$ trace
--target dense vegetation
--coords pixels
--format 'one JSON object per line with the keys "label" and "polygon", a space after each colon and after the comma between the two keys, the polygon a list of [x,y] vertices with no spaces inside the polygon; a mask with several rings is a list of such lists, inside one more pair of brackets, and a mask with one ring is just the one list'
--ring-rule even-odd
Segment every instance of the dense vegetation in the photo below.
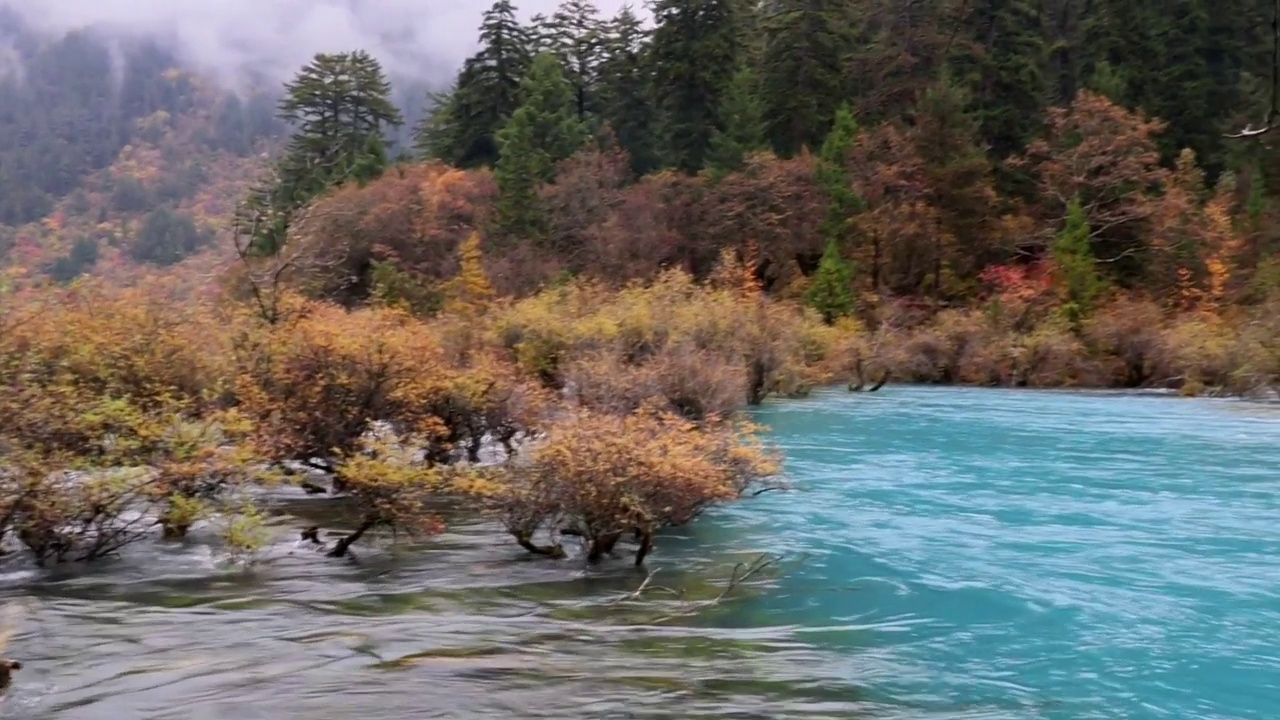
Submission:
{"label": "dense vegetation", "polygon": [[[480,47],[416,133],[417,160],[392,160],[389,139],[407,123],[377,60],[362,51],[320,54],[286,85],[278,117],[294,131],[251,187],[244,148],[211,150],[227,180],[162,202],[171,157],[192,173],[211,167],[190,151],[225,96],[213,91],[191,110],[118,111],[133,140],[75,168],[80,186],[32,183],[9,219],[20,225],[0,306],[0,547],[24,547],[38,562],[96,559],[153,533],[178,538],[206,519],[221,523],[232,548],[256,544],[249,484],[298,481],[299,468],[322,473],[354,509],[352,532],[328,549],[336,556],[376,527],[429,533],[440,528],[434,500],[458,497],[499,520],[519,545],[539,555],[565,556],[564,537],[578,537],[594,561],[633,541],[643,562],[660,528],[687,523],[711,504],[739,497],[773,476],[778,464],[739,411],[772,395],[799,396],[824,383],[877,388],[887,380],[988,385],[1170,387],[1186,392],[1270,393],[1280,381],[1280,274],[1274,156],[1262,135],[1231,139],[1223,135],[1267,115],[1270,38],[1251,3],[1210,15],[1202,2],[953,2],[658,0],[650,28],[628,11],[604,21],[582,0],[523,25],[503,0],[484,15]],[[111,249],[121,267],[165,268],[74,279]],[[197,86],[194,77],[166,69],[155,80]],[[61,254],[35,262],[35,251],[53,238]],[[223,219],[227,243],[210,237],[213,219]]]}

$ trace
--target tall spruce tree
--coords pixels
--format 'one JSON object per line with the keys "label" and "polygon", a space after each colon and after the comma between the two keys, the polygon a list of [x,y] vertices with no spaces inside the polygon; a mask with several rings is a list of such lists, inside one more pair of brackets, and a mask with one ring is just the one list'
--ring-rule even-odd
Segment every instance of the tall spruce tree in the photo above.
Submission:
{"label": "tall spruce tree", "polygon": [[723,96],[720,113],[724,127],[713,135],[707,158],[708,169],[717,177],[742,168],[746,154],[761,149],[764,145],[764,131],[758,99],[759,83],[755,73],[750,67],[744,67],[737,72]]}
{"label": "tall spruce tree", "polygon": [[934,245],[931,259],[933,292],[941,292],[944,267],[975,275],[985,263],[1000,259],[991,243],[996,235],[992,223],[997,211],[992,183],[992,165],[980,141],[980,120],[969,108],[971,104],[968,93],[945,71],[941,78],[924,93],[914,111],[912,137],[917,152],[924,165],[929,189],[930,203],[938,212],[939,227],[933,235]]}
{"label": "tall spruce tree", "polygon": [[1001,159],[1022,151],[1039,129],[1039,124],[1049,97],[1048,67],[1049,51],[1041,4],[1038,0],[976,0],[963,26],[969,38],[951,59],[957,78],[968,78],[973,105],[980,121],[982,136],[994,156]]}
{"label": "tall spruce tree", "polygon": [[822,226],[822,233],[827,242],[835,242],[841,249],[852,245],[852,232],[855,215],[864,209],[864,202],[854,189],[848,167],[848,156],[858,138],[859,126],[847,102],[836,110],[834,122],[821,147],[817,172],[817,179],[828,197],[828,210]]}
{"label": "tall spruce tree", "polygon": [[1061,312],[1073,328],[1079,329],[1081,322],[1091,311],[1104,286],[1097,268],[1096,259],[1092,250],[1090,226],[1080,201],[1077,197],[1069,203],[1064,227],[1052,244],[1051,252],[1063,301]]}
{"label": "tall spruce tree", "polygon": [[573,88],[565,78],[559,58],[549,53],[536,57],[522,88],[523,102],[498,134],[501,155],[495,170],[500,195],[498,203],[499,223],[503,232],[512,237],[535,239],[542,237],[545,225],[537,191],[540,185],[553,180],[556,163],[570,156],[584,144],[588,136],[585,126],[577,117]]}
{"label": "tall spruce tree", "polygon": [[334,54],[320,53],[285,86],[286,93],[279,106],[279,118],[294,129],[284,156],[277,164],[271,182],[253,189],[237,217],[238,231],[252,235],[251,245],[256,253],[275,254],[283,245],[293,214],[326,190],[350,180],[365,181],[380,175],[387,165],[384,130],[402,123],[400,112],[389,100],[390,86],[377,60],[364,51]]}
{"label": "tall spruce tree", "polygon": [[629,6],[625,6],[603,29],[602,58],[599,74],[599,103],[602,122],[611,127],[618,143],[629,155],[632,169],[638,176],[659,168],[660,160],[657,153],[655,127],[658,116],[651,100],[652,68],[648,60],[648,34],[640,20]]}
{"label": "tall spruce tree", "polygon": [[518,22],[515,5],[509,0],[498,0],[483,16],[480,31],[481,48],[477,53],[466,59],[446,103],[440,105],[415,138],[415,146],[430,151],[430,156],[463,167],[490,165],[496,162],[499,153],[495,135],[519,105],[521,83],[529,68],[532,56],[530,32]]}
{"label": "tall spruce tree", "polygon": [[552,51],[559,55],[565,69],[565,77],[573,89],[576,111],[580,119],[586,121],[589,116],[595,116],[599,111],[598,93],[599,75],[604,49],[604,24],[595,5],[588,0],[564,0],[552,16],[549,24],[552,41]]}
{"label": "tall spruce tree", "polygon": [[843,99],[846,83],[842,74],[844,61],[851,47],[852,38],[846,0],[776,0],[769,4],[763,21],[762,110],[770,142],[779,154],[789,156],[803,148],[818,149],[830,126],[836,109]]}
{"label": "tall spruce tree", "polygon": [[686,173],[695,173],[704,167],[714,134],[725,129],[721,115],[722,98],[737,68],[738,30],[735,24],[735,10],[738,0],[655,0],[652,9],[655,25],[651,47],[655,104],[661,114],[661,141],[666,163]]}

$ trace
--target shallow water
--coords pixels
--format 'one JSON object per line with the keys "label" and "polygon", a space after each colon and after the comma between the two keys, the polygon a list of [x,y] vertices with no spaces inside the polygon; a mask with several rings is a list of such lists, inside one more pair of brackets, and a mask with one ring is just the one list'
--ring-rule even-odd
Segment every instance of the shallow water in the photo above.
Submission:
{"label": "shallow water", "polygon": [[[794,493],[769,493],[719,511],[679,534],[664,536],[650,566],[657,570],[642,596],[628,597],[645,579],[622,561],[588,570],[572,561],[527,561],[486,524],[463,523],[421,547],[334,562],[281,542],[249,572],[224,566],[201,544],[145,550],[87,573],[41,575],[15,567],[0,568],[0,594],[26,608],[7,653],[28,662],[11,694],[0,702],[0,717],[113,720],[120,718],[323,720],[330,718],[851,718],[1272,718],[1280,703],[1280,414],[1264,406],[1144,396],[888,387],[873,395],[834,393],[765,407],[759,414],[786,453]],[[713,606],[733,565],[763,552],[784,557]],[[281,533],[299,524],[282,518]]]}

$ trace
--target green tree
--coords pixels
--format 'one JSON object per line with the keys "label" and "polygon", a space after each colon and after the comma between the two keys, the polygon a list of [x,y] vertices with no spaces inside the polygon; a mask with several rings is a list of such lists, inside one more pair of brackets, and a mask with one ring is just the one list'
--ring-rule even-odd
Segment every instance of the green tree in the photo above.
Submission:
{"label": "green tree", "polygon": [[686,173],[695,173],[704,167],[714,135],[725,127],[721,113],[722,99],[738,66],[737,57],[738,38],[735,23],[735,0],[655,0],[652,10],[655,25],[650,48],[654,72],[654,102],[660,113],[660,129],[663,154],[667,163]]}
{"label": "green tree", "polygon": [[823,222],[822,233],[828,242],[835,242],[842,247],[849,246],[855,215],[864,209],[864,202],[854,189],[848,166],[848,156],[857,139],[859,128],[856,118],[848,105],[843,103],[836,111],[833,125],[820,150],[817,178],[828,198],[828,210]]}
{"label": "green tree", "polygon": [[847,12],[848,0],[779,0],[772,4],[764,22],[764,46],[762,63],[763,111],[768,137],[776,152],[784,156],[795,154],[803,147],[818,148],[830,127],[836,109],[844,95],[843,63],[851,45],[850,21]]}
{"label": "green tree", "polygon": [[838,242],[829,239],[805,298],[808,305],[818,311],[826,323],[831,324],[838,318],[850,315],[855,308],[852,286],[853,271],[851,263],[842,256]]}
{"label": "green tree", "polygon": [[661,163],[657,153],[655,127],[657,116],[651,99],[652,69],[648,61],[647,46],[648,34],[639,19],[629,7],[625,7],[603,28],[602,57],[599,75],[599,106],[603,122],[611,127],[619,145],[627,151],[633,172],[642,175],[658,168]]}
{"label": "green tree", "polygon": [[564,0],[552,16],[548,24],[552,52],[559,56],[565,69],[565,76],[573,90],[575,109],[579,118],[584,121],[598,113],[599,107],[598,96],[599,75],[604,49],[604,26],[595,5],[588,0]]}
{"label": "green tree", "polygon": [[190,216],[162,206],[148,214],[128,250],[129,256],[136,262],[165,266],[174,264],[199,251],[212,240],[212,234],[198,227]]}
{"label": "green tree", "polygon": [[983,139],[994,156],[1001,159],[1022,151],[1037,132],[1049,93],[1047,69],[1049,50],[1041,3],[1037,0],[975,0],[972,11],[967,15],[964,26],[972,40],[951,59],[958,79],[966,79],[971,98],[970,106],[976,112]]}
{"label": "green tree", "polygon": [[993,227],[997,197],[993,187],[992,167],[986,151],[980,144],[980,119],[969,110],[971,98],[945,71],[941,79],[927,89],[915,107],[912,140],[924,166],[930,204],[937,209],[939,226],[933,234],[932,267],[933,293],[942,292],[944,267],[971,278],[985,265],[1002,260],[991,241],[998,234]]}
{"label": "green tree", "polygon": [[720,114],[723,120],[723,129],[716,131],[712,138],[707,159],[708,167],[716,176],[741,169],[746,154],[764,147],[764,135],[759,104],[757,99],[758,83],[755,73],[749,68],[744,67],[737,72],[723,96]]}
{"label": "green tree", "polygon": [[274,254],[283,246],[293,213],[329,189],[350,180],[365,182],[380,175],[387,165],[384,129],[402,123],[400,112],[389,100],[390,86],[378,62],[364,51],[336,54],[319,54],[285,87],[286,93],[280,104],[279,117],[294,129],[283,159],[275,166],[272,180],[253,189],[239,211],[238,230],[252,235],[251,245],[255,253]]}
{"label": "green tree", "polygon": [[498,0],[483,16],[480,28],[480,50],[465,60],[446,102],[440,103],[415,137],[415,147],[427,150],[429,156],[462,167],[490,166],[497,162],[499,151],[496,135],[520,103],[520,85],[529,70],[532,57],[530,31],[517,21],[515,6],[508,0]]}
{"label": "green tree", "polygon": [[1063,304],[1061,310],[1065,318],[1075,327],[1091,312],[1104,287],[1092,249],[1090,227],[1080,202],[1077,197],[1069,203],[1064,227],[1053,243],[1051,253],[1056,267]]}
{"label": "green tree", "polygon": [[500,227],[509,237],[540,238],[544,226],[543,215],[537,192],[540,185],[553,180],[556,163],[569,157],[581,147],[589,136],[576,111],[573,89],[564,76],[559,59],[554,54],[544,54],[536,58],[522,87],[523,102],[498,134],[501,155],[495,170],[499,193],[498,210]]}

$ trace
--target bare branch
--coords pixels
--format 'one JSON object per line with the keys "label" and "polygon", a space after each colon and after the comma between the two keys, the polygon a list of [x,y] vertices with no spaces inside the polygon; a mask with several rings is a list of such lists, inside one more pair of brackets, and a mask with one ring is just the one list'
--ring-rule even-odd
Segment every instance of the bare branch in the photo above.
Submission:
{"label": "bare branch", "polygon": [[1265,119],[1261,125],[1255,128],[1251,123],[1242,130],[1235,133],[1227,133],[1224,137],[1236,139],[1256,137],[1270,132],[1280,116],[1280,0],[1273,0],[1272,16],[1270,25],[1273,37],[1271,91],[1269,105]]}

